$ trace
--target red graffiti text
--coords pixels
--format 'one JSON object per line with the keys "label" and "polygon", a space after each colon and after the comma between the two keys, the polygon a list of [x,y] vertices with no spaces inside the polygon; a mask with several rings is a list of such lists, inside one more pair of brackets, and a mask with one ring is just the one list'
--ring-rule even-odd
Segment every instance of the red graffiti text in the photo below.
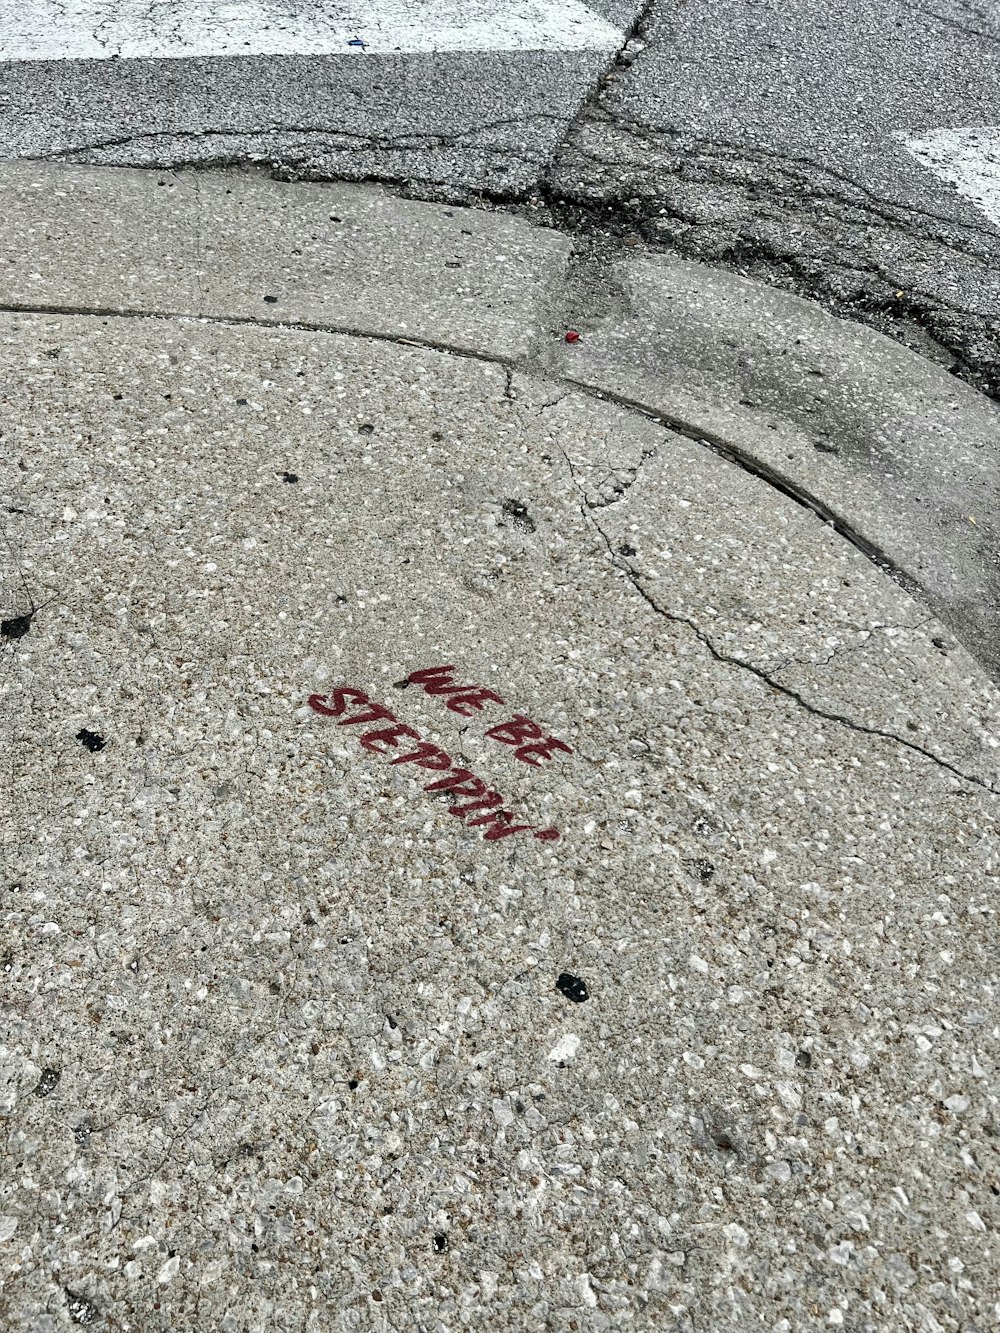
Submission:
{"label": "red graffiti text", "polygon": [[[469,770],[455,765],[444,749],[422,739],[418,731],[397,719],[392,710],[371,700],[365,691],[342,685],[326,695],[313,694],[308,697],[309,706],[319,715],[338,719],[336,725],[343,727],[366,727],[357,738],[361,747],[375,755],[394,755],[389,761],[390,766],[413,765],[414,769],[442,775],[425,784],[424,790],[433,793],[448,793],[453,803],[448,806],[448,814],[464,820],[468,827],[482,827],[484,839],[493,841],[521,833],[531,833],[536,840],[555,841],[561,836],[555,828],[538,829],[535,825],[515,822],[514,814],[504,808],[504,798]],[[459,687],[459,697],[449,701],[449,708],[464,699],[463,706],[482,707],[469,696],[483,694],[498,702],[504,702],[488,692]]]}
{"label": "red graffiti text", "polygon": [[[429,696],[443,696],[447,708],[465,717],[471,717],[488,703],[504,704],[505,700],[496,693],[482,686],[457,684],[454,679],[454,665],[444,665],[413,671],[402,684],[419,684]],[[512,748],[514,758],[535,767],[540,767],[544,761],[557,757],[558,753],[572,754],[571,746],[553,736],[546,736],[543,728],[526,716],[518,713],[509,720],[488,729],[484,735]]]}

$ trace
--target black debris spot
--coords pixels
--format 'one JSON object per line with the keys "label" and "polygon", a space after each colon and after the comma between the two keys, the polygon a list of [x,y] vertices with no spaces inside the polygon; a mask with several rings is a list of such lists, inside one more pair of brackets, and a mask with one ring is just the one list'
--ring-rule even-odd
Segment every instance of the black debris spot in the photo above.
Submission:
{"label": "black debris spot", "polygon": [[86,1148],[89,1144],[91,1130],[87,1124],[77,1125],[73,1130],[73,1134],[75,1141],[79,1147]]}
{"label": "black debris spot", "polygon": [[276,296],[270,295],[265,295],[263,298],[264,302],[268,304],[276,304],[278,299]]}
{"label": "black debris spot", "polygon": [[353,1091],[356,1090],[359,1085],[359,1080],[353,1078],[348,1080],[348,1088]]}
{"label": "black debris spot", "polygon": [[166,400],[171,400],[172,398],[172,394],[168,393],[163,395]]}
{"label": "black debris spot", "polygon": [[557,989],[570,1000],[575,1003],[580,1003],[589,999],[589,992],[586,984],[581,978],[569,973],[561,973],[555,983]]}
{"label": "black debris spot", "polygon": [[88,751],[93,752],[103,750],[107,743],[105,739],[97,733],[91,731],[86,728],[82,728],[76,735],[76,739],[80,741]]}
{"label": "black debris spot", "polygon": [[946,641],[939,637],[931,637],[931,643],[942,652],[946,650]]}
{"label": "black debris spot", "polygon": [[44,1097],[50,1094],[55,1088],[59,1082],[61,1077],[61,1071],[50,1068],[43,1068],[39,1081],[37,1085],[33,1090],[34,1094],[40,1097]]}
{"label": "black debris spot", "polygon": [[800,1050],[795,1057],[795,1066],[802,1068],[811,1068],[812,1062],[812,1058],[810,1052],[806,1050]]}
{"label": "black debris spot", "polygon": [[0,621],[0,636],[12,640],[17,640],[23,637],[29,632],[33,617],[33,613],[27,613],[9,618]]}
{"label": "black debris spot", "polygon": [[521,531],[533,533],[536,529],[536,524],[530,516],[526,507],[522,502],[512,499],[508,499],[503,502],[502,511],[511,520],[514,527]]}
{"label": "black debris spot", "polygon": [[619,547],[619,554],[625,557],[633,557],[637,555],[637,550],[631,544],[625,543]]}
{"label": "black debris spot", "polygon": [[714,877],[716,872],[713,864],[705,859],[701,858],[694,861],[693,867],[699,878],[704,883],[709,883]]}
{"label": "black debris spot", "polygon": [[460,261],[445,261],[445,267],[456,269],[462,266]]}
{"label": "black debris spot", "polygon": [[342,218],[338,216],[334,215],[329,215],[329,219],[331,222],[340,223],[342,222]]}
{"label": "black debris spot", "polygon": [[369,436],[374,435],[375,428],[373,424],[369,423],[365,423],[358,427],[358,434]]}
{"label": "black debris spot", "polygon": [[291,484],[297,483],[299,480],[298,474],[288,471],[284,471],[280,474],[285,482]]}
{"label": "black debris spot", "polygon": [[836,446],[826,441],[814,441],[814,450],[832,455],[836,455],[840,452]]}
{"label": "black debris spot", "polygon": [[245,398],[236,398],[236,405],[243,406],[247,406],[249,401]]}
{"label": "black debris spot", "polygon": [[99,1314],[97,1306],[89,1299],[66,1289],[67,1309],[71,1319],[76,1323],[82,1325],[89,1325],[95,1322]]}
{"label": "black debris spot", "polygon": [[57,348],[51,348],[45,350],[45,355],[50,358],[58,358],[60,354],[61,349]]}
{"label": "black debris spot", "polygon": [[120,393],[116,393],[112,395],[114,400],[119,401],[123,399],[123,395]]}
{"label": "black debris spot", "polygon": [[447,1251],[449,1247],[448,1236],[444,1233],[437,1233],[434,1237],[433,1241],[435,1252],[442,1253]]}
{"label": "black debris spot", "polygon": [[335,599],[338,604],[343,604],[347,603],[348,599],[347,595],[343,594],[337,594]]}
{"label": "black debris spot", "polygon": [[435,431],[431,433],[431,439],[436,442],[439,442],[443,440],[443,433],[439,431]]}
{"label": "black debris spot", "polygon": [[718,1150],[728,1153],[738,1153],[738,1146],[734,1137],[726,1127],[716,1124],[708,1126],[708,1134],[711,1141]]}
{"label": "black debris spot", "polygon": [[401,690],[407,688],[411,682],[409,675],[408,677],[393,683],[393,687]]}

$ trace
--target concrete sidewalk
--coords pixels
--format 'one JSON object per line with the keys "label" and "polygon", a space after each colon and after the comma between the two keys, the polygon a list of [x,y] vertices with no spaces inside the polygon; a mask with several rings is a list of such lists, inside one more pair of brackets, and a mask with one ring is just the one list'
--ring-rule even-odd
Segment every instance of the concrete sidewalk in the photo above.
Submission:
{"label": "concrete sidewalk", "polygon": [[[988,677],[996,409],[885,340],[746,284],[661,260],[622,260],[601,294],[564,238],[504,216],[402,202],[368,188],[276,185],[257,176],[5,167],[4,269],[0,270],[4,543],[0,717],[12,810],[2,819],[6,918],[0,1101],[7,1135],[0,1198],[0,1313],[8,1329],[522,1329],[987,1328],[996,1317],[996,991],[1000,696]],[[697,315],[704,343],[677,363]],[[912,410],[895,429],[894,391]]]}

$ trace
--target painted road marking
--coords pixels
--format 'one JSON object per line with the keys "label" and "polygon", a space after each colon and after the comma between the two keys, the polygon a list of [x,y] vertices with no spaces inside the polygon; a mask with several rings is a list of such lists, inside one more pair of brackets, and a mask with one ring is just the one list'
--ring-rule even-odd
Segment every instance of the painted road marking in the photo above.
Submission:
{"label": "painted road marking", "polygon": [[906,148],[940,178],[955,186],[958,191],[978,206],[991,222],[1000,227],[1000,126],[945,128],[928,131],[918,136],[901,137]]}
{"label": "painted road marking", "polygon": [[623,34],[579,0],[365,0],[364,4],[333,0],[292,5],[276,0],[244,0],[230,4],[207,0],[167,0],[152,6],[148,0],[74,0],[0,0],[0,61],[29,61],[337,54],[359,58],[367,54],[412,54],[487,51],[615,51],[623,44]]}

